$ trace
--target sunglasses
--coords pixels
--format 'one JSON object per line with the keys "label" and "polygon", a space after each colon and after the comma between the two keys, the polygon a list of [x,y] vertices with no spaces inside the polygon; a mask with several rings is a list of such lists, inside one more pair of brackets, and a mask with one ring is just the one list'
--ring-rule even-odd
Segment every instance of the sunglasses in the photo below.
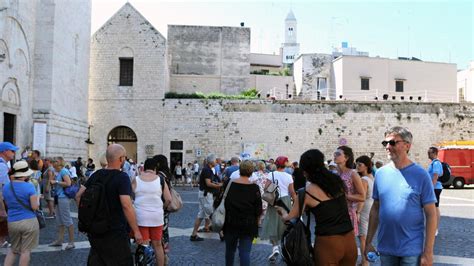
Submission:
{"label": "sunglasses", "polygon": [[396,140],[391,140],[389,141],[382,141],[381,144],[385,147],[388,145],[386,144],[390,144],[390,146],[395,146],[397,143],[402,142],[406,142],[403,140],[394,141]]}
{"label": "sunglasses", "polygon": [[342,155],[344,153],[337,151],[335,152],[334,153],[334,157],[337,157]]}

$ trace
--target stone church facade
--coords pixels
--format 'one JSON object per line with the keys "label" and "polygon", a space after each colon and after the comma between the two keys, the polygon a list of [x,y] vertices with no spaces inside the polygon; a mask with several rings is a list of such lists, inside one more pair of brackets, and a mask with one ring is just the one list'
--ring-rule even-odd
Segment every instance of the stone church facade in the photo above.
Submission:
{"label": "stone church facade", "polygon": [[91,127],[91,139],[94,144],[90,146],[90,155],[95,158],[103,152],[109,143],[121,143],[127,148],[128,156],[133,159],[142,159],[159,151],[154,146],[161,144],[163,119],[162,109],[164,94],[168,89],[169,83],[168,74],[166,40],[137,10],[127,3],[113,16],[92,36],[89,87],[89,116]]}
{"label": "stone church facade", "polygon": [[83,23],[91,18],[91,0],[79,1],[71,0],[59,1],[47,0],[35,1],[7,0],[0,2],[0,89],[1,93],[0,112],[0,139],[13,142],[23,149],[27,146],[40,150],[43,154],[60,155],[69,158],[86,155],[88,148],[85,141],[88,135],[88,114],[87,110],[90,34],[90,23]]}

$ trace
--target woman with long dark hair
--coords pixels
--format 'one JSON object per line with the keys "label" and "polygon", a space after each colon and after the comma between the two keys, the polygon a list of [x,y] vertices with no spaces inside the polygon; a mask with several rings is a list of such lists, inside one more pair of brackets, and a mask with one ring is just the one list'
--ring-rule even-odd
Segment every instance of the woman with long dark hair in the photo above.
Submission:
{"label": "woman with long dark hair", "polygon": [[[361,253],[365,255],[365,245],[367,233],[368,232],[369,214],[373,203],[372,192],[373,194],[374,177],[372,173],[372,169],[373,165],[371,160],[368,156],[364,155],[357,158],[356,161],[357,170],[361,177],[364,189],[366,192],[366,197],[365,201],[358,204],[357,214],[359,222],[359,232],[358,236],[360,241]],[[368,266],[369,262],[366,260],[365,256],[362,256],[362,266]]]}
{"label": "woman with long dark hair", "polygon": [[349,214],[354,228],[355,235],[358,235],[358,230],[357,207],[359,202],[365,202],[365,191],[360,177],[354,169],[354,156],[353,152],[351,148],[347,146],[340,146],[334,153],[334,161],[338,167],[338,173],[341,178],[344,182],[347,190],[346,195],[347,202]]}
{"label": "woman with long dark hair", "polygon": [[[161,154],[159,155],[155,155],[152,159],[156,161],[156,174],[161,177],[165,179],[166,184],[165,189],[171,189],[171,179],[172,175],[168,164],[168,160],[166,156]],[[165,255],[165,265],[169,264],[168,263],[168,254],[170,249],[169,244],[169,212],[164,207],[164,219],[162,241],[164,251]]]}
{"label": "woman with long dark hair", "polygon": [[315,229],[316,239],[314,245],[314,261],[316,265],[355,265],[357,258],[357,250],[353,228],[347,208],[346,197],[346,190],[345,185],[341,178],[328,170],[324,164],[324,156],[318,149],[311,149],[302,154],[300,160],[300,167],[309,182],[305,188],[305,195],[303,203],[299,203],[297,197],[291,210],[288,214],[280,207],[278,211],[282,216],[283,220],[287,221],[299,216],[299,204],[304,204],[305,208],[311,212],[315,217],[316,224]]}

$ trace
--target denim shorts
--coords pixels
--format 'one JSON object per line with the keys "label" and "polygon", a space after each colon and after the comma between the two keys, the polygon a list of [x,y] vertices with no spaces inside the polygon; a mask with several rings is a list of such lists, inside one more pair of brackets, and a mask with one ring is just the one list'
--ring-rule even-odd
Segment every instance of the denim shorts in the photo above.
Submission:
{"label": "denim shorts", "polygon": [[381,264],[385,266],[412,266],[416,266],[420,265],[421,255],[417,256],[404,256],[404,257],[388,255],[383,255],[382,253],[381,258]]}

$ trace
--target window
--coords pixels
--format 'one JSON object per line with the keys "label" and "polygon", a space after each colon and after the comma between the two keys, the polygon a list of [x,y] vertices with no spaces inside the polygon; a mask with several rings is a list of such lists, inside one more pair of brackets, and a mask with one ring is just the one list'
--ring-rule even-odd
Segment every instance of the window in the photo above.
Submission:
{"label": "window", "polygon": [[465,88],[460,88],[458,89],[459,93],[459,102],[465,102],[464,89]]}
{"label": "window", "polygon": [[396,80],[396,85],[395,83],[396,87],[395,90],[397,92],[403,92],[404,90],[404,84],[403,80]]}
{"label": "window", "polygon": [[317,89],[319,93],[321,90],[325,90],[327,87],[327,79],[322,77],[318,77],[317,79],[318,83],[317,84]]}
{"label": "window", "polygon": [[263,69],[262,68],[261,73],[266,75],[269,74],[269,70],[267,69]]}
{"label": "window", "polygon": [[182,150],[183,148],[183,141],[171,141],[170,144],[170,149],[173,150]]}
{"label": "window", "polygon": [[119,85],[122,86],[133,86],[133,58],[119,58],[120,64],[120,76]]}
{"label": "window", "polygon": [[370,86],[369,88],[369,78],[361,78],[361,90],[369,90]]}

